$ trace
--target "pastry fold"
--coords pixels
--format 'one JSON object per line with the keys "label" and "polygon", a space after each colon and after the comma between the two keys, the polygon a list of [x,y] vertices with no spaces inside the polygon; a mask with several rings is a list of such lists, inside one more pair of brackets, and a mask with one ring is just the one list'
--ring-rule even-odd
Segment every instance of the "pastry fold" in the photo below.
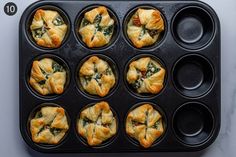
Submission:
{"label": "pastry fold", "polygon": [[47,106],[41,108],[40,111],[38,111],[33,119],[31,119],[30,124],[30,129],[32,137],[32,140],[37,143],[52,144],[58,144],[65,135],[65,134],[69,128],[66,115],[64,109],[60,107],[51,107]]}
{"label": "pastry fold", "polygon": [[100,102],[96,104],[83,110],[80,114],[80,116],[77,122],[77,130],[80,135],[87,140],[88,144],[91,146],[96,146],[107,140],[116,134],[117,128],[116,119],[107,102]]}
{"label": "pastry fold", "polygon": [[97,96],[103,97],[107,95],[112,87],[114,86],[115,82],[115,77],[113,72],[109,64],[105,61],[101,59],[96,56],[92,56],[86,61],[85,62],[80,69],[79,74],[80,81],[82,86],[84,90],[90,94],[95,95],[99,95]]}
{"label": "pastry fold", "polygon": [[101,47],[109,43],[113,34],[114,28],[114,21],[110,16],[108,12],[106,7],[102,6],[100,6],[98,7],[93,9],[85,13],[84,18],[83,18],[78,31],[81,36],[84,43],[90,48],[97,47]]}
{"label": "pastry fold", "polygon": [[151,106],[153,105],[148,104],[144,104],[140,106],[131,111],[128,115],[126,121],[126,133],[130,136],[138,141],[139,141],[140,145],[141,145],[145,148],[147,148],[151,146],[155,140],[156,140],[162,135],[164,131],[162,117],[160,113]]}
{"label": "pastry fold", "polygon": [[159,11],[155,9],[138,9],[132,17],[128,23],[127,32],[127,34],[130,40],[131,40],[135,47],[140,48],[152,45],[159,39],[160,33],[164,31],[164,21],[162,18],[160,11]]}
{"label": "pastry fold", "polygon": [[61,45],[67,31],[67,26],[64,22],[63,18],[61,17],[57,11],[48,10],[38,9],[35,14],[31,24],[30,28],[32,35],[33,38],[39,46],[50,48],[57,48]]}
{"label": "pastry fold", "polygon": [[66,81],[66,72],[64,68],[52,59],[50,58],[42,58],[44,59],[34,61],[32,65],[30,78],[29,82],[32,87],[39,93],[42,95],[57,94],[62,94],[64,90],[64,86]]}
{"label": "pastry fold", "polygon": [[129,84],[131,84],[134,89],[139,93],[147,93],[156,94],[160,92],[162,90],[165,76],[165,69],[161,67],[161,65],[157,62],[149,57],[144,57],[130,63],[129,68],[127,74],[127,78],[126,78]]}

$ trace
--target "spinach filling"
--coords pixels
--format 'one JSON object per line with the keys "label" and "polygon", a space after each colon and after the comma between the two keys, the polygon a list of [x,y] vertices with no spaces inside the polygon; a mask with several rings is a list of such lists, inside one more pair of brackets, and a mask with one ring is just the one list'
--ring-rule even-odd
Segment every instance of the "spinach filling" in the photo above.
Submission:
{"label": "spinach filling", "polygon": [[92,79],[92,75],[87,76],[89,75],[85,76],[84,77],[86,84],[88,84]]}
{"label": "spinach filling", "polygon": [[86,117],[83,119],[83,126],[85,126],[91,123],[95,123],[94,122]]}
{"label": "spinach filling", "polygon": [[95,35],[97,32],[97,31],[101,31],[102,29],[99,25],[102,19],[102,17],[99,13],[95,18],[93,22],[94,22],[95,26],[96,29],[95,29],[93,37],[92,36],[91,41],[94,39]]}
{"label": "spinach filling", "polygon": [[137,90],[138,89],[140,88],[142,84],[144,79],[142,77],[142,72],[140,70],[136,69],[138,74],[138,79],[136,81],[131,84],[133,88]]}
{"label": "spinach filling", "polygon": [[43,127],[41,127],[37,134],[38,135],[45,129],[44,125]]}
{"label": "spinach filling", "polygon": [[160,71],[160,67],[159,69],[154,63],[150,62],[149,63],[147,67],[147,71],[145,72],[141,72],[141,71],[137,69],[138,77],[138,79],[134,82],[131,84],[133,88],[137,90],[138,89],[140,88],[144,80],[145,79],[150,77],[154,74]]}
{"label": "spinach filling", "polygon": [[40,66],[40,69],[43,75],[46,75],[46,73]]}
{"label": "spinach filling", "polygon": [[37,135],[41,134],[40,133],[46,129],[49,129],[51,127],[47,125],[44,126],[42,126],[38,132]]}
{"label": "spinach filling", "polygon": [[100,118],[101,120],[101,114],[100,114],[97,119],[98,120],[94,121],[91,120],[86,117],[83,119],[83,126],[84,126],[88,125],[92,123],[96,125],[100,125],[104,127],[108,127],[106,128],[110,127],[110,124],[106,123],[104,124],[98,119]]}
{"label": "spinach filling", "polygon": [[33,30],[35,38],[36,37],[37,38],[41,38],[42,37],[45,32],[46,34],[46,29],[43,25],[43,27],[39,28]]}
{"label": "spinach filling", "polygon": [[110,67],[108,68],[103,72],[102,73],[98,72],[96,65],[94,63],[94,72],[96,72],[92,75],[88,75],[84,76],[84,79],[87,85],[93,78],[96,82],[97,82],[99,86],[103,85],[101,83],[101,79],[103,75],[112,75],[113,73]]}
{"label": "spinach filling", "polygon": [[[43,131],[46,129],[49,129],[51,133],[55,136],[59,134],[63,129],[57,128],[51,128],[51,125],[54,120],[55,119],[56,115],[55,116],[53,119],[53,120],[51,120],[48,124],[41,127],[37,134],[38,135]],[[43,117],[42,112],[40,111],[38,111],[35,116],[36,119]]]}
{"label": "spinach filling", "polygon": [[100,87],[101,85],[101,80],[102,74],[98,73],[98,71],[96,66],[94,63],[94,68],[95,74],[91,77],[96,80],[96,81],[99,85]]}
{"label": "spinach filling", "polygon": [[52,68],[54,73],[59,72],[63,72],[64,71],[63,66],[59,65],[57,62],[53,62],[52,64]]}
{"label": "spinach filling", "polygon": [[56,128],[50,128],[50,132],[55,136],[59,134],[60,132],[61,134],[62,129]]}
{"label": "spinach filling", "polygon": [[145,33],[146,34],[147,33],[153,38],[160,33],[159,32],[158,30],[152,30],[146,29],[144,25],[142,25],[142,30],[141,31],[138,39],[141,40]]}
{"label": "spinach filling", "polygon": [[[52,65],[53,73],[59,72],[63,72],[64,71],[63,66],[62,66],[55,62],[53,62]],[[50,74],[49,74],[44,70],[40,67],[39,67],[42,73],[45,77],[47,80],[49,78]],[[38,84],[43,85],[46,83],[46,80],[42,80],[38,82]]]}
{"label": "spinach filling", "polygon": [[134,83],[131,84],[134,89],[139,89],[141,86],[143,82],[141,79],[136,80]]}
{"label": "spinach filling", "polygon": [[99,14],[95,17],[94,22],[95,24],[99,25],[102,19],[102,16]]}
{"label": "spinach filling", "polygon": [[[40,69],[42,73],[45,77],[47,80],[49,75],[50,74],[47,74],[40,66]],[[42,83],[44,82],[39,81]]]}
{"label": "spinach filling", "polygon": [[40,85],[44,85],[46,82],[46,80],[40,80],[42,81],[38,82]]}
{"label": "spinach filling", "polygon": [[149,35],[153,38],[160,33],[159,32],[158,30],[157,30],[148,30]]}
{"label": "spinach filling", "polygon": [[145,26],[142,26],[142,29],[139,35],[139,38],[138,38],[140,41],[146,32],[146,30]]}
{"label": "spinach filling", "polygon": [[[114,25],[112,25],[105,27],[101,27],[100,24],[102,19],[102,15],[98,14],[95,18],[93,23],[95,24],[95,28],[96,28],[94,32],[94,36],[91,38],[91,42],[93,40],[95,35],[98,31],[102,32],[105,36],[109,36],[113,33],[114,27]],[[86,19],[84,18],[82,22],[82,27],[86,26],[91,23]]]}
{"label": "spinach filling", "polygon": [[96,16],[94,20],[96,30],[94,34],[96,34],[97,31],[101,31],[102,29],[99,25],[102,19],[102,16],[100,14]]}
{"label": "spinach filling", "polygon": [[155,126],[152,126],[158,130],[160,130],[161,124],[162,126],[162,122],[163,121],[159,120],[153,125]]}
{"label": "spinach filling", "polygon": [[35,116],[35,118],[41,118],[43,116],[41,111],[38,111]]}
{"label": "spinach filling", "polygon": [[147,78],[160,71],[162,69],[159,68],[151,62],[149,62],[148,67],[148,71],[147,69],[146,76]]}
{"label": "spinach filling", "polygon": [[61,16],[57,16],[52,22],[55,26],[60,26],[64,24],[64,22]]}
{"label": "spinach filling", "polygon": [[105,73],[107,74],[105,75],[112,75],[113,73],[111,68],[109,68],[111,67],[107,68]]}
{"label": "spinach filling", "polygon": [[90,24],[90,23],[85,17],[82,21],[82,27],[84,27]]}
{"label": "spinach filling", "polygon": [[[132,120],[132,126],[134,127],[135,126],[144,125],[148,126],[148,112],[146,112],[145,115],[146,115],[146,119],[144,123],[136,121],[137,120]],[[162,127],[162,123],[161,119],[157,121],[156,121],[153,126],[150,126],[158,130],[160,130],[161,125]],[[149,127],[146,127],[146,131],[147,129]]]}
{"label": "spinach filling", "polygon": [[98,73],[97,72],[94,76],[94,78],[97,82],[99,85],[100,87],[101,85],[101,80],[102,74]]}
{"label": "spinach filling", "polygon": [[103,32],[103,33],[105,36],[109,36],[113,33],[114,25],[109,25],[111,26],[106,27]]}
{"label": "spinach filling", "polygon": [[60,134],[63,129],[57,128],[50,128],[50,126],[46,125],[42,127],[41,127],[37,134],[39,135],[40,133],[46,129],[49,129],[51,133],[55,136],[59,134],[59,132]]}

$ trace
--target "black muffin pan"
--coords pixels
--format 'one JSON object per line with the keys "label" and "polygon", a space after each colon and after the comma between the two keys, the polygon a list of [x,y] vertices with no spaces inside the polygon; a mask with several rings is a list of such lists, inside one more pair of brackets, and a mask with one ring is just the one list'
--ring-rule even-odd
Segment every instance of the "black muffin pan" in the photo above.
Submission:
{"label": "black muffin pan", "polygon": [[[76,1],[56,0],[54,1],[43,1],[37,2],[29,6],[22,15],[19,27],[19,57],[20,129],[23,138],[29,146],[38,151],[51,153],[68,152],[86,153],[109,152],[150,152],[173,151],[196,151],[201,150],[209,146],[217,137],[220,127],[221,100],[220,53],[221,46],[220,35],[220,24],[217,16],[213,9],[206,4],[199,1],[100,1]],[[81,110],[87,105],[96,103],[102,101],[108,101],[118,120],[118,127],[117,134],[110,140],[99,146],[93,147],[88,146],[85,140],[76,132],[76,121]],[[163,114],[165,125],[165,133],[149,148],[145,149],[127,135],[125,131],[125,122],[128,112],[136,106],[144,103],[150,103]],[[36,144],[31,139],[31,135],[29,129],[29,122],[33,113],[46,104],[53,106],[58,105],[64,108],[67,114],[70,127],[66,135],[59,144],[55,145]],[[152,46],[139,49],[134,47],[127,37],[126,30],[127,21],[130,17],[130,12],[139,7],[144,8],[157,8],[162,14],[165,25],[165,30],[161,35],[160,40]],[[113,37],[108,45],[101,48],[88,48],[82,41],[77,33],[78,22],[81,21],[81,17],[86,9],[99,5],[106,6],[109,10],[111,16],[115,18],[116,24]],[[126,81],[127,66],[133,60],[144,56],[150,56],[156,59],[166,70],[166,74],[163,88],[161,92],[155,95],[141,95],[134,92],[130,87]],[[116,76],[116,84],[106,97],[102,97],[92,96],[83,91],[77,79],[77,73],[79,68],[85,59],[94,55],[99,56],[109,62],[115,70]],[[29,28],[33,16],[37,8],[51,9],[58,11],[68,25],[68,31],[62,44],[59,48],[51,49],[37,46],[31,36]],[[68,73],[64,93],[60,95],[56,95],[42,96],[33,90],[28,83],[33,60],[45,57],[50,57],[62,64]]]}

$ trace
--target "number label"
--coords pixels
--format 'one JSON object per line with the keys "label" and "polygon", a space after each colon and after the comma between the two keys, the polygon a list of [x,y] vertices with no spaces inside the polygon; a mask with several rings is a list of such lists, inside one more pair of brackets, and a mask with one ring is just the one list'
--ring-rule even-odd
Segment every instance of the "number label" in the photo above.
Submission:
{"label": "number label", "polygon": [[17,11],[17,7],[15,3],[11,2],[7,3],[6,3],[4,7],[4,10],[5,14],[10,15],[8,16],[12,16],[15,15]]}

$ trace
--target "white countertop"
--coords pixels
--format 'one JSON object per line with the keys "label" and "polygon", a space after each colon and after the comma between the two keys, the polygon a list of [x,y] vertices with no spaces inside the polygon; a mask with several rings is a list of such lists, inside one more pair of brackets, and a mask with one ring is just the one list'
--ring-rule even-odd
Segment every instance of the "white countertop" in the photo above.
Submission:
{"label": "white countertop", "polygon": [[[1,126],[0,133],[0,156],[17,157],[28,157],[32,156],[36,157],[59,156],[65,156],[69,157],[76,156],[119,156],[122,154],[44,154],[36,152],[27,146],[21,137],[19,129],[19,103],[18,80],[18,25],[20,17],[25,8],[36,0],[10,0],[18,5],[18,13],[11,17],[6,15],[3,10],[4,4],[10,1],[2,0],[0,2],[0,17],[1,21],[0,28],[1,32],[0,39],[0,73],[1,77],[0,86],[0,99],[1,105],[0,122]],[[144,156],[149,157],[159,156],[168,157],[172,156],[179,157],[185,156],[198,157],[233,157],[236,153],[236,74],[236,51],[234,46],[236,46],[236,1],[234,0],[201,0],[212,6],[219,16],[221,23],[222,45],[222,91],[222,111],[221,130],[219,135],[215,142],[209,147],[203,151],[186,153],[181,152],[165,153],[136,153],[135,156]],[[121,156],[134,156],[134,153],[125,153]]]}

